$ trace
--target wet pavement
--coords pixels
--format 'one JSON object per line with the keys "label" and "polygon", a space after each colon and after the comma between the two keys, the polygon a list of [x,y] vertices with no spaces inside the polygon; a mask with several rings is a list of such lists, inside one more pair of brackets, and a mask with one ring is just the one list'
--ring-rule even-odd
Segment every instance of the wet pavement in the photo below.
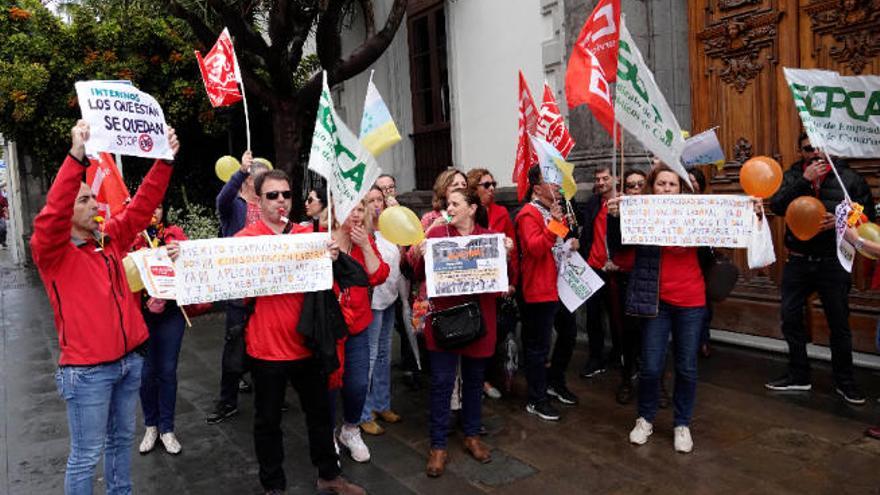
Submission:
{"label": "wet pavement", "polygon": [[[739,348],[715,346],[713,357],[701,360],[697,404],[692,429],[696,448],[690,456],[672,452],[672,410],[661,410],[648,445],[633,448],[626,439],[635,417],[635,405],[620,406],[613,399],[619,376],[615,370],[586,381],[575,375],[586,359],[580,343],[569,376],[570,388],[581,397],[581,406],[563,408],[564,418],[558,423],[545,423],[524,412],[525,383],[520,373],[509,397],[484,403],[484,421],[490,433],[484,440],[493,448],[493,462],[484,466],[473,461],[462,451],[460,433],[450,437],[451,464],[443,477],[431,480],[423,474],[427,451],[427,391],[410,392],[395,369],[393,406],[405,419],[379,437],[365,437],[374,459],[366,465],[343,458],[345,475],[366,487],[371,494],[653,494],[682,493],[711,494],[880,494],[880,442],[862,437],[864,426],[880,418],[880,374],[859,369],[858,380],[871,399],[865,407],[848,406],[834,396],[827,364],[815,364],[813,393],[776,394],[763,390],[763,381],[784,371],[783,357]],[[56,393],[53,375],[57,353],[56,337],[47,298],[34,272],[10,267],[5,250],[0,255],[0,494],[61,494],[68,442],[64,403]],[[219,313],[195,318],[193,328],[187,331],[180,360],[176,430],[184,451],[175,458],[158,448],[147,456],[134,455],[133,472],[136,494],[261,494],[251,435],[253,409],[249,395],[242,396],[239,415],[219,425],[209,426],[203,421],[217,393],[224,321]],[[303,419],[292,391],[288,394],[294,406],[284,419],[288,494],[313,494],[315,472],[309,465]],[[105,489],[99,475],[97,494]]]}

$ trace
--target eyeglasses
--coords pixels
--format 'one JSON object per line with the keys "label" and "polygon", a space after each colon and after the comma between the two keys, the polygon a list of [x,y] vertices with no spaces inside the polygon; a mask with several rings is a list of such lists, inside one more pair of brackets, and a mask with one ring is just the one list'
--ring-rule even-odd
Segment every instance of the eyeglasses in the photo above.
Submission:
{"label": "eyeglasses", "polygon": [[396,185],[391,185],[387,186],[378,188],[384,192],[393,191],[391,190],[396,190]]}
{"label": "eyeglasses", "polygon": [[479,183],[479,185],[487,189],[492,188],[496,188],[497,186],[497,182],[495,181],[485,181],[487,182],[483,182]]}
{"label": "eyeglasses", "polygon": [[644,187],[645,183],[645,181],[638,181],[636,182],[627,182],[625,183],[625,187],[629,189],[640,188]]}
{"label": "eyeglasses", "polygon": [[[310,204],[313,202],[318,201],[318,199],[310,196],[308,196],[305,201],[306,204]],[[285,199],[289,197],[290,196],[285,196]],[[275,198],[270,198],[273,199]]]}
{"label": "eyeglasses", "polygon": [[802,146],[801,148],[803,152],[811,153],[815,151],[816,149],[811,145],[804,145],[806,146]]}
{"label": "eyeglasses", "polygon": [[280,194],[284,199],[289,199],[293,196],[291,190],[287,190],[285,191],[272,191],[264,193],[263,194],[264,197],[269,200],[277,200]]}

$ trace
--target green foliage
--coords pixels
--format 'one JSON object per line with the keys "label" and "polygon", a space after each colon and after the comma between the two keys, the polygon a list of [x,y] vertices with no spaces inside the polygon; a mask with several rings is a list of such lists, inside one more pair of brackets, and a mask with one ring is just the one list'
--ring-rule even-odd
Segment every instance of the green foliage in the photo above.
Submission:
{"label": "green foliage", "polygon": [[213,210],[201,204],[195,203],[191,203],[186,196],[185,190],[182,189],[183,207],[179,209],[171,206],[166,214],[167,220],[167,224],[180,226],[189,238],[194,240],[199,239],[215,238],[219,236],[220,227],[219,220]]}

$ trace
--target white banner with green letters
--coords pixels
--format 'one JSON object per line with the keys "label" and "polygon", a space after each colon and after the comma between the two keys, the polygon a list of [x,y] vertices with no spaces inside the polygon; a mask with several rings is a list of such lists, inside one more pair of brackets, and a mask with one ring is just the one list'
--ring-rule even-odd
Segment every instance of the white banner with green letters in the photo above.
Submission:
{"label": "white banner with green letters", "polygon": [[793,95],[795,106],[799,113],[805,130],[810,138],[811,144],[831,155],[861,158],[880,157],[880,76],[843,76],[833,71],[784,68],[785,76]]}

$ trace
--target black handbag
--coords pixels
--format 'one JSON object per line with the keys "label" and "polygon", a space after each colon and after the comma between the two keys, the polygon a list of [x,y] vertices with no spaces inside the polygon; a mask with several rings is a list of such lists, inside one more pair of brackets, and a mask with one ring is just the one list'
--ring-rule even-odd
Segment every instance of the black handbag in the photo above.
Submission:
{"label": "black handbag", "polygon": [[463,347],[486,334],[483,324],[479,305],[475,302],[468,302],[447,309],[431,312],[430,318],[434,340],[438,347],[445,349],[455,349]]}

